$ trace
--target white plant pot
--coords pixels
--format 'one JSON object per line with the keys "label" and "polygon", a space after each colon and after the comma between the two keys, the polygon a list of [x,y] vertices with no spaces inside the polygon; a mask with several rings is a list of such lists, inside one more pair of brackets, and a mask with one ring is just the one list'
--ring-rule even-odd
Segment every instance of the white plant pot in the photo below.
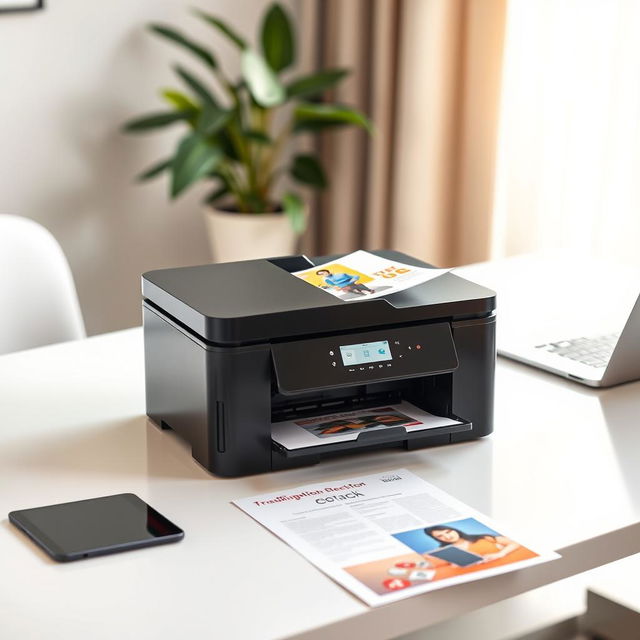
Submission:
{"label": "white plant pot", "polygon": [[282,213],[234,213],[210,208],[205,211],[205,220],[214,262],[228,262],[294,254],[297,237],[287,216]]}

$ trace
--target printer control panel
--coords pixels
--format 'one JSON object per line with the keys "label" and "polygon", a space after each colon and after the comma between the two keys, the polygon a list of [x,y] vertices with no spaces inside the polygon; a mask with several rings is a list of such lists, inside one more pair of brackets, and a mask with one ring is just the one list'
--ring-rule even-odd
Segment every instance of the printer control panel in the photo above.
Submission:
{"label": "printer control panel", "polygon": [[450,327],[447,322],[409,327],[398,327],[359,333],[285,342],[272,344],[272,354],[279,387],[282,393],[295,393],[309,390],[362,384],[452,371],[459,366]]}

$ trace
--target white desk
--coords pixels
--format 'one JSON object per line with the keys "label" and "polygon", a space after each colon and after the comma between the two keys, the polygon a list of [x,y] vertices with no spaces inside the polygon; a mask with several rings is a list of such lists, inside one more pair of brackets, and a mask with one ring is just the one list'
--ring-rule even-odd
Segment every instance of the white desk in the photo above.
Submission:
{"label": "white desk", "polygon": [[[179,638],[388,638],[445,620],[530,589],[640,551],[640,383],[593,391],[512,362],[498,361],[495,434],[483,440],[412,452],[388,451],[330,461],[313,467],[232,480],[212,477],[193,461],[186,446],[173,435],[148,424],[144,412],[142,334],[132,330],[1,357],[0,362],[0,539],[0,637],[28,639]],[[228,502],[235,498],[319,481],[376,472],[403,466],[475,507],[561,553],[563,559],[519,572],[427,594],[375,609],[368,608]],[[65,564],[53,563],[5,519],[10,510],[121,492],[135,492],[185,529],[185,540],[177,544]]]}

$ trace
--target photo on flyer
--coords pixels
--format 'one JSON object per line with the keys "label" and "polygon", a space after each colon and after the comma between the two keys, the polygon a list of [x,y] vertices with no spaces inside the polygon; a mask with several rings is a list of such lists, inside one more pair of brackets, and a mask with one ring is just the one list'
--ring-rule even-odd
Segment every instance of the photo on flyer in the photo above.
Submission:
{"label": "photo on flyer", "polygon": [[348,573],[380,595],[414,586],[508,565],[539,557],[535,552],[486,525],[474,518],[466,518],[391,534],[415,553],[406,556],[385,559],[345,568]]}

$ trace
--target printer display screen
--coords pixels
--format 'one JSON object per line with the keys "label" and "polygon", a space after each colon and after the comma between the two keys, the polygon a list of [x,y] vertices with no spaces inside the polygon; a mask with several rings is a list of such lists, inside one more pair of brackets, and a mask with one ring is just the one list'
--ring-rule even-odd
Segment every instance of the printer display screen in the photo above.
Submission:
{"label": "printer display screen", "polygon": [[391,360],[392,356],[388,341],[383,340],[374,342],[340,346],[340,350],[343,363],[346,366],[360,364],[366,364],[374,362]]}

